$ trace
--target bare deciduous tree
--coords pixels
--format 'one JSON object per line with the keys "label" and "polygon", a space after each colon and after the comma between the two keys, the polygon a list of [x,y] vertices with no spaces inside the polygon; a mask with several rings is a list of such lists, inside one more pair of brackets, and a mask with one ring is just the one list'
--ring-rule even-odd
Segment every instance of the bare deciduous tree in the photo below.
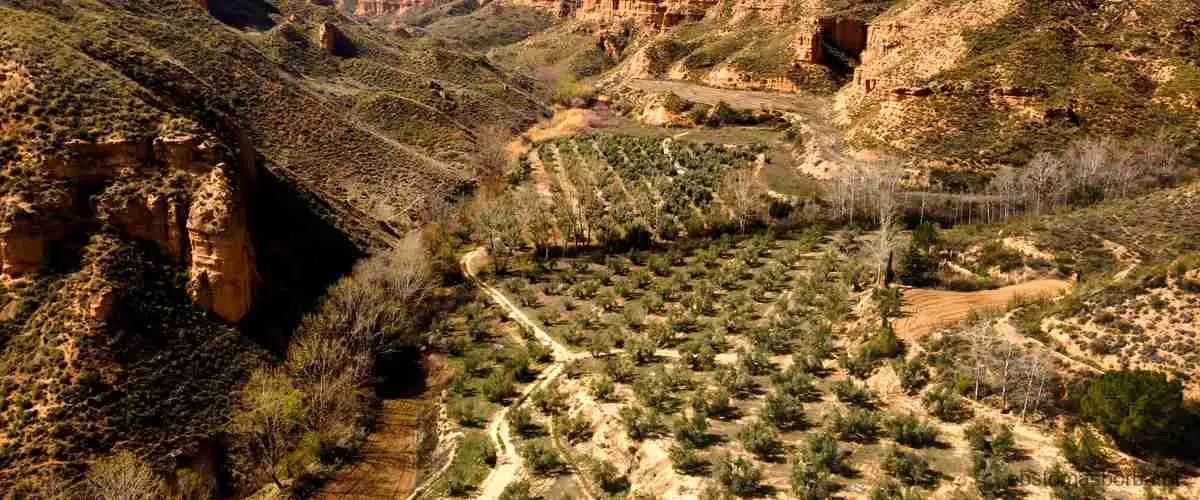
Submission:
{"label": "bare deciduous tree", "polygon": [[722,179],[720,195],[726,209],[738,223],[740,232],[744,232],[747,226],[752,223],[761,220],[766,214],[768,205],[767,188],[765,184],[752,169],[739,169],[727,172]]}
{"label": "bare deciduous tree", "polygon": [[476,200],[471,212],[471,220],[474,231],[486,246],[492,259],[494,271],[498,272],[505,268],[509,259],[518,251],[522,244],[521,226],[515,201],[511,193],[482,195]]}
{"label": "bare deciduous tree", "polygon": [[156,500],[163,496],[162,482],[148,465],[130,452],[123,451],[99,460],[90,467],[85,480],[86,497],[98,500]]}
{"label": "bare deciduous tree", "polygon": [[509,145],[512,140],[512,133],[508,130],[496,125],[488,125],[483,127],[475,134],[479,157],[479,166],[476,172],[476,177],[481,180],[496,179],[501,178],[509,170],[511,162],[510,158]]}

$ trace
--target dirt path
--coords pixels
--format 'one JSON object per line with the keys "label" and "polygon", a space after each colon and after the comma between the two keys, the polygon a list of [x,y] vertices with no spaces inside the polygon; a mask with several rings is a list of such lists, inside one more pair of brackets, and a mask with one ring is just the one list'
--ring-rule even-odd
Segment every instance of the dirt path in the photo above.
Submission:
{"label": "dirt path", "polygon": [[909,289],[904,292],[904,310],[909,315],[896,323],[897,336],[907,339],[916,339],[940,327],[958,322],[966,318],[971,310],[1003,307],[1010,300],[1017,296],[1030,297],[1049,296],[1058,294],[1073,286],[1070,281],[1047,279],[1027,282],[997,289],[974,292],[960,292],[925,289]]}
{"label": "dirt path", "polygon": [[508,414],[511,409],[521,405],[533,394],[550,385],[562,373],[566,362],[589,357],[588,353],[574,353],[554,339],[498,290],[483,282],[475,273],[475,261],[487,253],[482,247],[465,254],[459,262],[464,275],[478,286],[498,305],[507,311],[510,317],[532,332],[537,340],[552,349],[553,364],[541,373],[536,381],[526,386],[513,404],[500,410],[488,423],[487,430],[497,451],[497,463],[479,488],[479,499],[498,499],[508,485],[515,481],[524,469],[524,462],[513,443],[508,418]]}
{"label": "dirt path", "polygon": [[421,464],[422,438],[428,433],[422,426],[428,423],[438,393],[442,384],[439,380],[442,374],[437,361],[424,362],[423,372],[428,373],[424,388],[419,394],[383,400],[377,427],[368,437],[360,461],[343,469],[312,498],[323,500],[346,499],[393,499],[407,497],[416,487],[418,469]]}

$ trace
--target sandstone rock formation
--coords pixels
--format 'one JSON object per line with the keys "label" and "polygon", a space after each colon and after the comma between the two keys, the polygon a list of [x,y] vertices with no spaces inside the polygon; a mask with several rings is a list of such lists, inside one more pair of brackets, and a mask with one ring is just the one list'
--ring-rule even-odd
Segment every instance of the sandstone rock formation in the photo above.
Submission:
{"label": "sandstone rock formation", "polygon": [[[23,209],[21,214],[14,213],[0,223],[0,278],[19,276],[36,271],[49,261],[50,245],[53,241],[61,239],[68,231],[68,227],[55,217],[36,217],[37,213],[46,212],[53,214],[62,213],[70,209],[71,201],[67,196],[52,196],[50,200],[41,202],[34,212]],[[23,199],[10,199],[1,200],[0,206],[7,205],[13,207],[29,207],[33,204]]]}
{"label": "sandstone rock formation", "polygon": [[519,3],[543,9],[561,17],[572,16],[579,19],[605,24],[623,21],[632,21],[639,25],[654,28],[672,27],[685,21],[694,21],[704,19],[709,9],[721,3],[717,0],[517,0]]}
{"label": "sandstone rock formation", "polygon": [[188,292],[195,302],[209,309],[226,320],[235,321],[244,316],[252,306],[254,289],[257,278],[254,272],[254,252],[248,237],[246,209],[242,193],[236,190],[227,167],[222,163],[212,170],[194,195],[187,221],[187,234],[191,245]]}
{"label": "sandstone rock formation", "polygon": [[357,16],[370,17],[384,17],[403,13],[415,8],[433,6],[433,0],[358,0],[351,5],[345,0],[338,0],[339,8],[345,11],[350,12]]}
{"label": "sandstone rock formation", "polygon": [[319,46],[327,52],[333,55],[344,55],[346,52],[347,41],[343,33],[332,23],[324,22],[318,28],[316,36]]}
{"label": "sandstone rock formation", "polygon": [[[827,65],[834,64],[842,64],[845,62],[835,59],[839,56],[857,59],[867,47],[869,27],[861,20],[836,17],[815,19],[811,26],[798,32],[793,42],[794,62]],[[836,50],[839,54],[831,53]]]}
{"label": "sandstone rock formation", "polygon": [[[245,168],[253,168],[246,158],[231,158],[238,167],[226,167],[215,141],[185,134],[165,135],[153,140],[116,138],[95,142],[76,141],[68,144],[65,153],[43,161],[43,173],[68,188],[7,198],[0,200],[0,213],[6,214],[0,225],[0,277],[12,278],[34,273],[48,264],[55,244],[100,222],[114,228],[131,238],[155,243],[163,256],[187,266],[191,280],[189,291],[195,301],[228,321],[238,321],[248,312],[253,300],[257,272],[247,224],[247,202],[244,188],[254,177]],[[95,220],[88,220],[90,210],[77,200],[87,199],[88,186],[106,186],[95,198]],[[103,312],[106,299],[97,299],[94,310]]]}

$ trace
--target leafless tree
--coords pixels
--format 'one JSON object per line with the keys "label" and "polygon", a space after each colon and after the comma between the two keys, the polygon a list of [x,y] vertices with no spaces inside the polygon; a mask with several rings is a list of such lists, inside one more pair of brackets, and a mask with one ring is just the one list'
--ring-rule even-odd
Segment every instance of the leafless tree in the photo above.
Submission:
{"label": "leafless tree", "polygon": [[509,169],[511,165],[510,153],[508,148],[512,138],[512,133],[505,128],[495,125],[488,125],[481,128],[476,134],[476,141],[479,157],[479,166],[476,172],[476,178],[484,180],[501,178]]}
{"label": "leafless tree", "polygon": [[402,241],[397,247],[380,253],[360,263],[350,277],[341,280],[330,289],[320,311],[306,319],[300,330],[316,328],[323,332],[337,332],[348,339],[356,349],[372,353],[390,339],[386,337],[392,332],[412,332],[412,322],[417,316],[412,314],[411,306],[421,301],[434,285],[428,254],[419,238],[411,235]]}
{"label": "leafless tree", "polygon": [[895,164],[888,163],[874,171],[871,180],[877,213],[877,220],[880,226],[876,237],[873,252],[873,259],[876,269],[878,286],[886,286],[886,278],[890,271],[889,267],[892,261],[892,255],[897,245],[901,232],[897,222],[898,200],[898,192],[901,175]]}
{"label": "leafless tree", "polygon": [[767,188],[765,184],[752,169],[739,169],[727,172],[722,179],[720,195],[726,209],[738,223],[740,232],[744,232],[748,225],[765,217],[768,205]]}
{"label": "leafless tree", "polygon": [[148,465],[130,452],[123,451],[99,460],[89,468],[85,481],[87,498],[99,500],[155,500],[162,497],[164,491],[160,480]]}
{"label": "leafless tree", "polygon": [[1053,206],[1058,195],[1062,188],[1062,174],[1064,169],[1063,162],[1055,155],[1043,152],[1038,154],[1025,168],[1022,175],[1022,181],[1023,191],[1030,194],[1033,199],[1034,215],[1041,215],[1045,208]]}
{"label": "leafless tree", "polygon": [[1153,176],[1159,184],[1169,184],[1175,181],[1181,170],[1180,152],[1168,134],[1164,131],[1160,131],[1152,138],[1143,140],[1140,145],[1141,156],[1138,160],[1141,164],[1141,170],[1147,174]]}
{"label": "leafless tree", "polygon": [[515,201],[511,193],[481,195],[472,207],[471,214],[472,227],[477,236],[486,246],[492,259],[494,270],[498,272],[505,268],[509,259],[518,251],[522,244],[521,227]]}

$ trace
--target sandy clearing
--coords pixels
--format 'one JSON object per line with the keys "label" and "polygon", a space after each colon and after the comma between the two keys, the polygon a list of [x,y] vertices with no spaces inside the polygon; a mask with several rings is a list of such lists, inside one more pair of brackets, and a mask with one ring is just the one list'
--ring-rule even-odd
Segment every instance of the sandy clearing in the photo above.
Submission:
{"label": "sandy clearing", "polygon": [[1072,282],[1063,280],[1043,279],[1009,286],[997,289],[974,292],[961,292],[926,289],[908,289],[904,291],[905,312],[907,316],[896,323],[896,333],[902,338],[914,340],[942,326],[956,323],[966,318],[971,310],[1002,307],[1015,297],[1045,297],[1059,294],[1072,287]]}
{"label": "sandy clearing", "polygon": [[587,109],[571,108],[557,111],[551,119],[537,124],[525,133],[525,137],[532,142],[539,142],[573,135],[580,131],[594,127],[602,120],[597,112]]}

